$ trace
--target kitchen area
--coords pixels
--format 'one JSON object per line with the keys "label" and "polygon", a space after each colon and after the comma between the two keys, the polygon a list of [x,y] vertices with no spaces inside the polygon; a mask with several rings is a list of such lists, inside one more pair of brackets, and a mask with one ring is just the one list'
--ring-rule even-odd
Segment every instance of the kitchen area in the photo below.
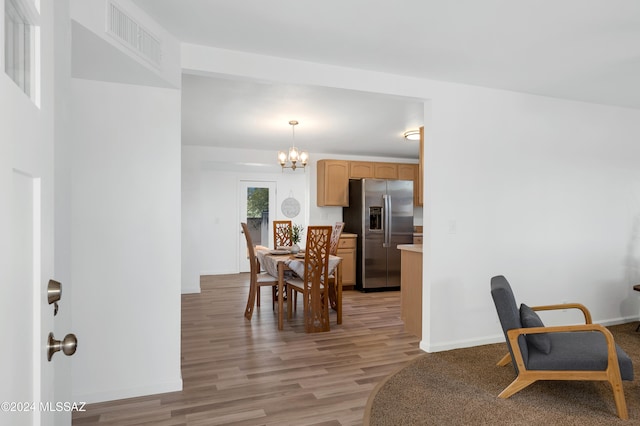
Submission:
{"label": "kitchen area", "polygon": [[[422,338],[422,253],[423,231],[421,212],[422,201],[423,171],[422,154],[418,164],[365,162],[323,159],[318,161],[317,174],[317,206],[342,206],[343,219],[345,226],[340,243],[343,248],[343,288],[364,291],[401,291],[401,316],[407,332]],[[420,154],[423,146],[423,128],[421,128]],[[421,216],[414,219],[414,207]]]}

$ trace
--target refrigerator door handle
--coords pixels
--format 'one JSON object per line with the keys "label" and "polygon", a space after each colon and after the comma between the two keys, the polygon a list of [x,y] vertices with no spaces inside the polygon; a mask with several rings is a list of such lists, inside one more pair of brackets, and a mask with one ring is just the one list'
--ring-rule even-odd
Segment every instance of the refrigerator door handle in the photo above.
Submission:
{"label": "refrigerator door handle", "polygon": [[386,193],[383,197],[384,206],[383,211],[383,228],[384,236],[383,247],[388,248],[390,245],[391,219],[391,196]]}

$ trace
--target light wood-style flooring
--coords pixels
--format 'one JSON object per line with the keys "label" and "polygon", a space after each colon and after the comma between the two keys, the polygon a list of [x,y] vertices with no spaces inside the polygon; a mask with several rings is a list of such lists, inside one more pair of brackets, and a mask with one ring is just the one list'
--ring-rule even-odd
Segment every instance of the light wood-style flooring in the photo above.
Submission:
{"label": "light wood-style flooring", "polygon": [[292,321],[285,320],[284,331],[277,330],[277,314],[271,308],[271,288],[262,289],[262,302],[250,322],[243,317],[248,291],[249,274],[202,276],[201,294],[182,295],[182,391],[87,405],[87,411],[73,413],[73,425],[268,425],[361,425],[367,400],[373,388],[389,374],[423,352],[418,348],[419,339],[405,332],[400,316],[400,295],[399,291],[366,293],[345,290],[343,300],[343,324],[337,326],[335,312],[331,311],[331,332],[304,334],[301,304]]}

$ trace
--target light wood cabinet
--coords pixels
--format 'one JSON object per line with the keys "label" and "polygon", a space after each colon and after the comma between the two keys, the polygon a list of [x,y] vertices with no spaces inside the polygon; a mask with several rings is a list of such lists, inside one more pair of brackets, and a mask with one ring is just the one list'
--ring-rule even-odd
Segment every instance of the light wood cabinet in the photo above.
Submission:
{"label": "light wood cabinet", "polygon": [[422,339],[422,261],[423,255],[421,246],[407,245],[399,245],[398,247],[401,251],[401,318],[404,322],[405,326],[405,331]]}
{"label": "light wood cabinet", "polygon": [[420,126],[420,134],[419,157],[419,165],[417,185],[418,189],[418,197],[416,205],[421,206],[423,205],[423,199],[424,177],[424,158],[423,160],[424,152],[424,126]]}
{"label": "light wood cabinet", "polygon": [[397,164],[398,172],[398,179],[403,180],[415,180],[417,176],[418,168],[418,164]]}
{"label": "light wood cabinet", "polygon": [[374,177],[378,179],[398,179],[398,165],[395,163],[382,163],[374,162]]}
{"label": "light wood cabinet", "polygon": [[318,207],[327,206],[348,206],[348,179],[366,179],[370,178],[412,180],[414,184],[414,205],[422,205],[421,167],[417,164],[407,163],[372,162],[322,159],[317,162],[317,203]]}
{"label": "light wood cabinet", "polygon": [[414,184],[413,185],[413,193],[414,205],[421,205],[419,200],[420,190],[418,175],[419,171],[419,164],[398,164],[398,179],[403,180],[412,180]]}
{"label": "light wood cabinet", "polygon": [[374,162],[370,162],[350,161],[350,179],[356,179],[375,178]]}
{"label": "light wood cabinet", "polygon": [[317,206],[348,206],[348,191],[349,169],[349,162],[342,160],[319,160],[317,163]]}
{"label": "light wood cabinet", "polygon": [[352,288],[355,286],[356,278],[356,251],[357,235],[353,234],[343,233],[339,241],[337,253],[338,257],[342,258],[342,278],[343,288]]}

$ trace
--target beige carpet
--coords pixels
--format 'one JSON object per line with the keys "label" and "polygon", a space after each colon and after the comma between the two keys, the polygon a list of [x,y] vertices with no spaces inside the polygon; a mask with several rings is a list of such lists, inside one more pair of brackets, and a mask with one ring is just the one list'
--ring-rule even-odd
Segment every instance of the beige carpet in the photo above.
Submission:
{"label": "beige carpet", "polygon": [[537,382],[508,399],[500,399],[496,397],[515,378],[513,366],[499,367],[495,364],[506,352],[506,344],[497,344],[422,355],[405,367],[390,376],[371,393],[365,413],[364,424],[373,426],[424,425],[599,425],[640,425],[640,333],[635,332],[638,322],[609,327],[616,341],[634,361],[635,381],[623,381],[629,416],[629,421],[618,419],[610,385],[606,382],[581,382],[553,381]]}

